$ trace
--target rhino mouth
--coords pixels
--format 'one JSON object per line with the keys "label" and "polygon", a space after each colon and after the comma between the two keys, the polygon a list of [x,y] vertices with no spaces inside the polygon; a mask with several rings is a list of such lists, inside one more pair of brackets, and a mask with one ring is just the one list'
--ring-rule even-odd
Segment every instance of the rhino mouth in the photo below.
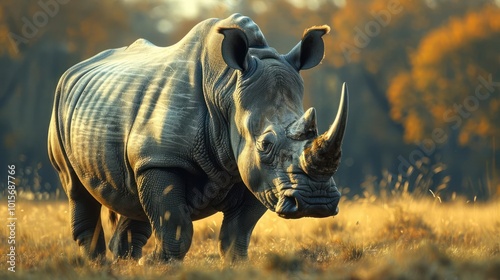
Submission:
{"label": "rhino mouth", "polygon": [[288,219],[296,219],[304,217],[314,217],[318,218],[334,216],[338,214],[339,210],[338,205],[341,195],[336,189],[311,191],[303,190],[298,190],[297,187],[288,187],[279,191],[274,188],[266,190],[257,194],[257,198],[270,210],[277,213],[280,217]]}
{"label": "rhino mouth", "polygon": [[317,218],[333,216],[337,215],[339,211],[338,206],[340,198],[340,193],[337,191],[317,191],[311,192],[288,189],[283,191],[275,207],[275,211],[280,217],[284,218],[293,219],[305,217],[315,217]]}

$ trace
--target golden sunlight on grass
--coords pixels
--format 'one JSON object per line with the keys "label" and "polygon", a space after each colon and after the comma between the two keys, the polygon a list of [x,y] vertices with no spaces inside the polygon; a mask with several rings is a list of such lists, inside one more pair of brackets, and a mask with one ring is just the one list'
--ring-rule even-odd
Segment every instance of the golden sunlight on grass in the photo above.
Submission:
{"label": "golden sunlight on grass", "polygon": [[[347,279],[500,279],[500,201],[484,203],[463,202],[441,203],[436,200],[418,200],[407,197],[385,203],[372,199],[345,200],[341,202],[341,212],[336,218],[316,219],[284,220],[269,211],[257,224],[251,242],[248,262],[231,266],[225,265],[219,258],[217,252],[217,239],[222,217],[217,215],[195,223],[195,234],[192,246],[183,264],[140,266],[135,261],[124,261],[100,267],[88,262],[81,257],[75,242],[70,237],[67,202],[40,202],[20,201],[16,206],[17,223],[16,242],[16,273],[9,272],[3,260],[0,278],[67,279],[93,279],[122,278],[127,279],[168,277],[186,279]],[[2,246],[2,260],[5,259],[8,232],[5,226],[0,231],[0,242]],[[7,217],[6,202],[0,205],[0,217]],[[153,249],[151,239],[145,248],[146,253]],[[106,233],[109,240],[109,225],[105,224]]]}

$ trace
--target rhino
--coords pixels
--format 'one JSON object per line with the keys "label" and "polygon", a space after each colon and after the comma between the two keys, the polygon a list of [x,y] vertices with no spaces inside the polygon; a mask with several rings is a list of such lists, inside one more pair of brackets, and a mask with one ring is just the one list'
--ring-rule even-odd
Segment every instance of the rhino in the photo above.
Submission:
{"label": "rhino", "polygon": [[[233,260],[247,259],[251,233],[267,208],[283,218],[294,219],[304,217],[330,217],[337,214],[340,195],[333,178],[340,163],[342,141],[346,126],[348,110],[348,90],[344,83],[335,120],[325,133],[318,135],[315,108],[303,109],[304,84],[299,72],[317,66],[324,58],[324,43],[322,37],[331,29],[325,25],[308,28],[299,43],[284,55],[269,47],[258,25],[248,17],[236,14],[224,19],[210,19],[200,22],[177,43],[167,47],[159,47],[141,38],[127,47],[106,50],[68,69],[61,77],[56,89],[52,114],[48,132],[48,154],[68,198],[72,236],[85,256],[93,260],[105,260],[106,246],[101,221],[101,206],[120,215],[108,246],[115,259],[130,258],[141,261],[141,257],[161,261],[182,260],[191,246],[194,221],[223,211],[223,218],[218,241],[221,257]],[[152,234],[155,241],[155,249],[148,256],[142,257],[142,249]]]}

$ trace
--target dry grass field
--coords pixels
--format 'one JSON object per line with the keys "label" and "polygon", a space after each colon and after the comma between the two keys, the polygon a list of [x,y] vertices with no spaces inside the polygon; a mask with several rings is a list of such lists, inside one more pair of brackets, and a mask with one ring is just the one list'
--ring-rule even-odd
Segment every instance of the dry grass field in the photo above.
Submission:
{"label": "dry grass field", "polygon": [[[4,225],[0,231],[0,238],[2,261],[0,279],[214,279],[500,279],[500,200],[483,203],[456,200],[447,204],[433,198],[417,199],[407,195],[385,201],[375,197],[341,201],[341,213],[336,218],[316,219],[284,220],[269,211],[258,223],[252,237],[248,262],[230,266],[223,263],[217,255],[217,236],[222,217],[217,215],[195,223],[195,234],[191,248],[183,263],[142,266],[133,261],[124,261],[99,267],[84,260],[70,234],[66,201],[54,202],[18,201],[16,207],[17,224],[16,231],[16,273],[7,271],[6,259],[8,230]],[[0,199],[0,216],[7,224],[7,202]],[[152,249],[153,243],[149,242],[145,249],[146,254]],[[109,239],[109,224],[105,226]]]}

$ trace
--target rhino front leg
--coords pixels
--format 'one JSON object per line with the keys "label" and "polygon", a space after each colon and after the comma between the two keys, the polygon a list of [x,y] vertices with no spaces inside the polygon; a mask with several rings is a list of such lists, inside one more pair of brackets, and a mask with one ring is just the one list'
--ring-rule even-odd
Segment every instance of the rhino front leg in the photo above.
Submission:
{"label": "rhino front leg", "polygon": [[224,215],[219,238],[219,250],[221,257],[227,261],[231,262],[248,259],[248,248],[252,232],[257,222],[267,210],[265,206],[257,200],[253,194],[249,191],[243,183],[234,186],[223,203],[223,207],[222,211]]}
{"label": "rhino front leg", "polygon": [[193,233],[193,226],[189,211],[187,213],[185,182],[178,175],[180,172],[171,171],[163,169],[149,169],[138,176],[138,190],[141,203],[151,225],[156,244],[154,252],[149,258],[154,261],[158,260],[162,261],[179,260],[183,259],[190,247]]}
{"label": "rhino front leg", "polygon": [[127,258],[138,259],[142,256],[142,249],[151,235],[152,231],[151,226],[149,222],[134,220],[121,215],[109,244],[109,248],[113,254],[115,259],[123,259]]}

